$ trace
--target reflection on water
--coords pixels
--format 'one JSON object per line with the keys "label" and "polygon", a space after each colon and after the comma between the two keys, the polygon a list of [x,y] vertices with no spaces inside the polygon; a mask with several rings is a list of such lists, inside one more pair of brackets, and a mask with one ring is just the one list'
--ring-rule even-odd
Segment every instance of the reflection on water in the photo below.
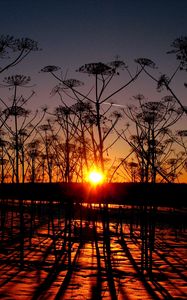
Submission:
{"label": "reflection on water", "polygon": [[182,209],[171,209],[166,208],[125,206],[119,205],[76,204],[72,205],[68,204],[64,205],[58,202],[1,200],[0,227],[0,299],[7,299],[122,299],[186,299],[186,237],[186,211]]}

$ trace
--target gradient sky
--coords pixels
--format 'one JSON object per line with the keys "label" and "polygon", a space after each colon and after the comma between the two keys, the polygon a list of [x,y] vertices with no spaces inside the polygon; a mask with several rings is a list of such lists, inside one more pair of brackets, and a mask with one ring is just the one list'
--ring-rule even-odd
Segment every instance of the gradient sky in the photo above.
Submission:
{"label": "gradient sky", "polygon": [[[85,63],[101,61],[106,62],[114,59],[117,54],[131,67],[135,69],[134,59],[138,57],[146,57],[152,59],[157,63],[160,72],[165,73],[175,69],[176,61],[174,55],[167,55],[166,52],[170,49],[170,45],[175,38],[187,34],[187,0],[78,0],[44,0],[0,0],[0,9],[1,13],[0,24],[0,28],[1,34],[9,34],[18,37],[29,37],[38,41],[40,46],[43,50],[37,53],[34,53],[27,59],[16,69],[12,69],[8,74],[22,73],[20,74],[31,75],[33,83],[38,85],[35,88],[37,94],[33,100],[33,104],[42,105],[46,103],[50,105],[51,101],[58,104],[58,100],[49,98],[50,89],[55,85],[55,80],[49,80],[49,74],[39,74],[38,71],[44,66],[54,64],[62,67],[66,72],[67,68],[69,76],[80,78],[78,74],[73,71]],[[155,97],[155,84],[140,80],[137,86],[127,92],[124,99],[117,99],[118,102],[127,102],[130,97],[140,92],[145,94],[148,97]],[[183,83],[179,81],[176,87],[184,99],[184,95],[181,91]]]}

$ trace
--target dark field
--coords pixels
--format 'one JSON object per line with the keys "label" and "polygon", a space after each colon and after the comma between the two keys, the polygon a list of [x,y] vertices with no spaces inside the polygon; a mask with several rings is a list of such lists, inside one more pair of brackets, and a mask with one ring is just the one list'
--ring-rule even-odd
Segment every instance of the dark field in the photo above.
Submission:
{"label": "dark field", "polygon": [[152,206],[116,205],[77,204],[47,201],[8,200],[4,199],[0,203],[1,207],[0,224],[0,299],[79,299],[128,299],[187,299],[186,277],[187,275],[186,266],[187,257],[186,230],[187,221],[185,208],[168,208]]}

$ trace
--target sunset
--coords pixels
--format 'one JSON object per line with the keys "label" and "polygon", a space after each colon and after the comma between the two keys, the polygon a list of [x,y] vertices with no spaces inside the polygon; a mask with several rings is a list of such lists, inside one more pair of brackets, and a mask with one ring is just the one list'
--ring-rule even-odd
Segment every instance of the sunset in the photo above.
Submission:
{"label": "sunset", "polygon": [[91,170],[89,174],[88,175],[88,180],[94,185],[96,185],[103,182],[104,180],[104,176],[100,171],[94,170],[92,172]]}
{"label": "sunset", "polygon": [[1,17],[0,24],[0,231],[0,299],[29,300],[83,300],[152,300],[187,299],[186,281],[187,277],[186,261],[187,195],[187,45],[187,0],[168,0],[162,1],[132,0],[58,0],[50,1],[0,0]]}

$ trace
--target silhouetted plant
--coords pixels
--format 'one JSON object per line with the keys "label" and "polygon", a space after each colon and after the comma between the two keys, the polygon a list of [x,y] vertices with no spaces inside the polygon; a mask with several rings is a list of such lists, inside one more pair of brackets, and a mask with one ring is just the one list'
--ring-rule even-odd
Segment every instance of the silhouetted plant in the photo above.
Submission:
{"label": "silhouetted plant", "polygon": [[171,148],[174,142],[173,139],[167,139],[169,131],[167,130],[170,128],[182,117],[183,111],[177,107],[177,104],[174,98],[170,97],[164,97],[161,101],[155,102],[147,101],[142,95],[134,97],[139,101],[139,107],[135,106],[128,106],[127,109],[123,109],[125,114],[135,125],[136,131],[136,135],[132,135],[129,141],[127,134],[122,135],[132,148],[136,154],[137,159],[140,166],[140,173],[141,181],[149,181],[156,182],[156,174],[163,176],[164,180],[169,180],[169,176],[167,176],[163,170],[164,163],[170,156],[172,148]]}
{"label": "silhouetted plant", "polygon": [[0,131],[0,158],[1,172],[0,176],[1,180],[1,183],[3,183],[5,179],[6,175],[5,177],[5,167],[8,161],[9,160],[5,158],[7,157],[6,154],[7,148],[6,148],[8,143],[6,139],[5,138],[5,132],[1,130]]}
{"label": "silhouetted plant", "polygon": [[[144,67],[141,65],[135,75],[132,75],[124,62],[117,57],[115,60],[106,64],[102,62],[89,63],[82,66],[76,71],[85,73],[95,78],[94,91],[92,90],[87,93],[80,92],[77,88],[83,84],[75,79],[64,79],[56,74],[60,67],[52,66],[46,66],[41,71],[50,73],[61,83],[53,89],[53,93],[58,93],[62,102],[65,107],[67,106],[61,93],[65,93],[71,100],[77,101],[78,104],[88,102],[92,104],[92,108],[87,115],[87,121],[82,123],[82,129],[84,127],[91,140],[95,166],[96,165],[104,171],[105,154],[115,142],[118,138],[113,141],[109,147],[105,147],[106,140],[120,118],[120,113],[112,113],[108,115],[109,110],[113,110],[113,106],[111,105],[104,110],[102,104],[121,91],[138,78]],[[126,70],[130,79],[126,83],[121,85],[121,87],[116,89],[107,96],[105,96],[109,84],[114,76],[119,74],[119,69]],[[89,119],[90,124],[87,123]],[[113,117],[114,121],[111,121]],[[66,89],[69,93],[67,94]]]}
{"label": "silhouetted plant", "polygon": [[0,73],[2,73],[8,69],[13,67],[20,63],[23,59],[24,59],[33,51],[39,51],[38,43],[35,41],[31,39],[27,38],[14,38],[13,36],[7,35],[1,35],[0,38],[0,57],[8,59],[7,63],[0,67]]}
{"label": "silhouetted plant", "polygon": [[[1,102],[5,108],[2,112],[1,117],[1,126],[8,134],[10,136],[11,148],[13,152],[11,156],[8,152],[6,153],[10,160],[12,167],[12,171],[14,175],[11,177],[16,179],[16,183],[22,180],[23,183],[25,180],[25,165],[27,158],[25,161],[25,144],[28,139],[32,139],[31,135],[34,131],[36,126],[41,122],[44,117],[45,111],[38,120],[38,111],[30,118],[29,118],[31,114],[30,110],[26,109],[25,106],[35,93],[32,91],[29,96],[25,97],[18,95],[19,88],[27,87],[30,81],[31,80],[29,76],[19,75],[12,75],[4,78],[3,85],[5,87],[12,88],[9,90],[13,90],[13,95],[11,99],[11,106],[8,106],[1,98]],[[31,122],[36,122],[35,126],[31,126]],[[21,169],[21,174],[19,173]]]}
{"label": "silhouetted plant", "polygon": [[[151,61],[148,59],[144,58],[140,58],[135,61],[143,67],[143,69],[144,73],[148,75],[153,81],[157,83],[157,87],[158,91],[165,89],[172,95],[178,103],[182,109],[187,115],[187,110],[186,106],[182,103],[181,99],[175,93],[171,84],[179,70],[186,70],[187,54],[187,38],[185,37],[181,37],[176,39],[175,39],[171,46],[175,49],[171,50],[166,53],[175,53],[178,60],[179,60],[179,64],[172,74],[169,76],[165,74],[160,75],[159,78],[158,78],[149,71],[146,67],[150,67],[154,69],[155,68],[155,64]],[[186,82],[184,85],[186,86]]]}
{"label": "silhouetted plant", "polygon": [[169,54],[176,54],[177,61],[178,59],[180,63],[180,69],[182,70],[186,70],[187,72],[187,36],[180,36],[182,37],[177,38],[172,42],[171,47],[174,49],[167,52]]}
{"label": "silhouetted plant", "polygon": [[39,147],[40,149],[40,143],[38,139],[36,139],[29,143],[28,143],[26,148],[28,159],[28,164],[30,167],[28,171],[30,174],[30,176],[29,181],[33,182],[33,183],[37,181],[36,170],[37,170],[36,161],[39,157],[40,152]]}

